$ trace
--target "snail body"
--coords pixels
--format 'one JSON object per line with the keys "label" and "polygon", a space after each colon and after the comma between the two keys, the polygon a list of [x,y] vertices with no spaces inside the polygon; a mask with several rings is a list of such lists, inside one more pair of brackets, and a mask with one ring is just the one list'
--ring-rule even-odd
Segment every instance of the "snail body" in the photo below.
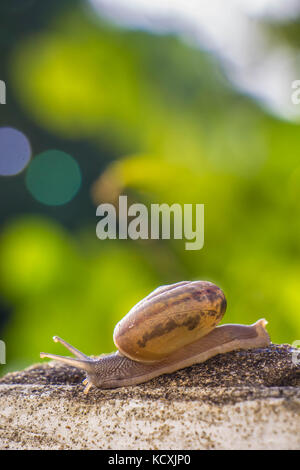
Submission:
{"label": "snail body", "polygon": [[114,343],[119,350],[115,353],[104,355],[99,358],[90,358],[60,338],[55,336],[53,341],[60,342],[77,357],[71,358],[51,354],[41,353],[41,357],[48,357],[85,370],[87,374],[85,392],[86,394],[92,385],[103,389],[134,385],[148,381],[155,377],[181,369],[205,361],[214,355],[238,349],[247,349],[267,346],[271,341],[265,328],[266,322],[263,318],[252,325],[229,324],[217,326],[223,317],[226,309],[226,298],[221,289],[212,283],[205,281],[184,281],[175,284],[159,287],[130,310],[128,314],[116,325],[113,336]]}

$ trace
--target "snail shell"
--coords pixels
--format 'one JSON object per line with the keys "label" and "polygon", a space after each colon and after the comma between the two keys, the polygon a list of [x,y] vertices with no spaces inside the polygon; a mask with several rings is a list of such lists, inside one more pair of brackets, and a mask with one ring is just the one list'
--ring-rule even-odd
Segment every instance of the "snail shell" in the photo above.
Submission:
{"label": "snail shell", "polygon": [[124,318],[116,325],[113,336],[114,343],[120,352],[131,359],[142,362],[152,362],[160,360],[186,345],[191,343],[210,332],[221,321],[226,309],[226,298],[221,289],[212,283],[205,281],[183,282],[160,287],[134,306]]}

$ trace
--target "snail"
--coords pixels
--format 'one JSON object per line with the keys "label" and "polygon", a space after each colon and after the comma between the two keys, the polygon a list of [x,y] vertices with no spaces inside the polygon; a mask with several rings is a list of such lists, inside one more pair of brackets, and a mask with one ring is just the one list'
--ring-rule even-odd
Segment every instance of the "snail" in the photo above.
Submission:
{"label": "snail", "polygon": [[84,394],[93,386],[103,389],[134,385],[146,382],[157,376],[170,373],[195,364],[203,362],[215,355],[239,349],[246,349],[264,347],[270,344],[270,338],[265,328],[267,323],[264,318],[251,325],[229,324],[217,326],[224,314],[227,306],[225,295],[221,289],[209,281],[185,281],[177,283],[159,287],[133,307],[117,325],[114,330],[113,339],[118,351],[98,358],[90,358],[57,336],[53,336],[54,342],[59,342],[77,357],[73,358],[44,353],[40,354],[41,358],[51,358],[84,370],[88,377],[83,381],[85,387]]}

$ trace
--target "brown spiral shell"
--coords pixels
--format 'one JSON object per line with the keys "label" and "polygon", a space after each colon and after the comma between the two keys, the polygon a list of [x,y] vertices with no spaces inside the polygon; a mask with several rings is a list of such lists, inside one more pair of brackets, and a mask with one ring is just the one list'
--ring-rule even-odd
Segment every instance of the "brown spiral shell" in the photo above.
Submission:
{"label": "brown spiral shell", "polygon": [[226,309],[226,299],[222,290],[214,284],[207,281],[184,281],[177,283],[159,287],[133,307],[115,327],[113,337],[115,345],[122,354],[136,361],[145,362],[152,362],[162,360],[173,352],[209,333],[221,321]]}

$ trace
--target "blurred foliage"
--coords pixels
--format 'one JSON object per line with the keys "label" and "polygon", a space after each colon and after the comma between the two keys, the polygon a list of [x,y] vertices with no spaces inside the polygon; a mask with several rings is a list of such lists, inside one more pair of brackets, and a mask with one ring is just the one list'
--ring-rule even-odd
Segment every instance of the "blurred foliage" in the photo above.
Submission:
{"label": "blurred foliage", "polygon": [[[223,322],[251,323],[264,316],[269,322],[268,329],[274,342],[292,342],[300,336],[299,209],[300,202],[299,126],[268,115],[259,104],[236,91],[225,77],[216,57],[186,44],[174,36],[159,36],[140,31],[124,31],[95,18],[81,6],[59,10],[41,29],[33,28],[11,50],[5,67],[15,102],[10,123],[18,123],[19,128],[26,129],[34,150],[57,148],[70,152],[79,161],[83,177],[83,188],[73,201],[62,208],[47,208],[28,197],[24,183],[25,173],[3,183],[1,196],[16,202],[3,222],[0,239],[0,288],[3,312],[8,311],[1,336],[7,343],[7,365],[2,371],[15,369],[38,360],[40,351],[62,353],[61,346],[52,344],[51,338],[55,333],[90,355],[113,350],[112,334],[115,323],[138,301],[159,285],[187,279],[207,279],[224,288],[228,301],[228,311]],[[158,203],[205,203],[205,246],[200,252],[184,250],[185,240],[132,241],[128,240],[99,241],[96,237],[96,205],[102,202],[116,202],[119,194],[128,194],[129,202]],[[8,125],[4,115],[0,125]],[[90,205],[84,202],[89,197]]]}

